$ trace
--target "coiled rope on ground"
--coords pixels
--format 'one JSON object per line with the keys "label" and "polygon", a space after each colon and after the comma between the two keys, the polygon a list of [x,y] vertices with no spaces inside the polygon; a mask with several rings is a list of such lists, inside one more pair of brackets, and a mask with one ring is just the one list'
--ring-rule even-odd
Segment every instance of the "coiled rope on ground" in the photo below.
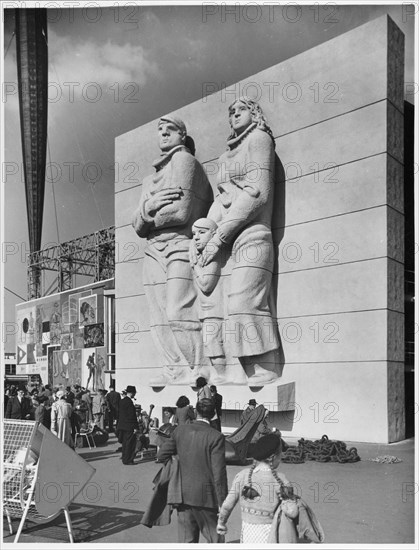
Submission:
{"label": "coiled rope on ground", "polygon": [[320,440],[310,441],[303,438],[298,441],[298,446],[290,446],[281,454],[281,461],[284,463],[302,463],[307,460],[311,460],[319,462],[328,462],[351,463],[356,462],[361,460],[355,447],[347,448],[346,443],[338,440],[329,440],[328,435],[323,435]]}

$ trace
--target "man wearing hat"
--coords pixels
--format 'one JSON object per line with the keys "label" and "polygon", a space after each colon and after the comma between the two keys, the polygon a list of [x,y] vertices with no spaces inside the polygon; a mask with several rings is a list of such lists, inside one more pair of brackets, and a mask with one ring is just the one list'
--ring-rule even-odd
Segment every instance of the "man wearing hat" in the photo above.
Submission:
{"label": "man wearing hat", "polygon": [[192,373],[185,366],[193,368],[202,364],[203,356],[203,346],[200,329],[196,290],[193,283],[192,270],[189,261],[189,243],[192,236],[192,225],[198,219],[206,216],[213,197],[211,187],[201,164],[196,160],[188,147],[186,126],[182,120],[173,116],[161,117],[158,124],[158,139],[162,155],[153,163],[156,173],[144,179],[139,205],[134,216],[133,225],[139,237],[147,239],[144,263],[144,288],[149,306],[151,331],[165,358],[165,366],[162,376],[150,381],[151,385],[160,386],[172,382],[189,382],[191,374],[195,380],[198,372]]}
{"label": "man wearing hat", "polygon": [[16,419],[29,420],[32,415],[32,408],[30,399],[26,397],[26,390],[22,386],[18,388],[17,395],[9,398],[6,409],[5,418]]}
{"label": "man wearing hat", "polygon": [[120,401],[119,408],[119,414],[117,426],[118,435],[122,444],[122,461],[124,465],[130,465],[134,464],[134,459],[136,451],[136,432],[139,428],[135,406],[133,400],[136,394],[136,390],[135,386],[128,385],[125,391],[127,395]]}
{"label": "man wearing hat", "polygon": [[255,399],[250,399],[247,406],[242,413],[240,420],[241,425],[243,425],[247,420],[250,416],[257,405],[257,403]]}

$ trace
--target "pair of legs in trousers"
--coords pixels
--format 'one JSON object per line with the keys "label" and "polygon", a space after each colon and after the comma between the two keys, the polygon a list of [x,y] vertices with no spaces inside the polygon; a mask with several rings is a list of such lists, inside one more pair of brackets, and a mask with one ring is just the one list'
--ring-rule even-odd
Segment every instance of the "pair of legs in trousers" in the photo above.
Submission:
{"label": "pair of legs in trousers", "polygon": [[183,505],[178,506],[178,543],[198,543],[201,531],[208,543],[224,543],[224,536],[217,534],[216,529],[218,517],[218,510],[214,509]]}
{"label": "pair of legs in trousers", "polygon": [[133,462],[135,457],[136,449],[136,434],[132,431],[120,430],[119,436],[121,437],[122,449],[122,460],[123,464],[128,464]]}
{"label": "pair of legs in trousers", "polygon": [[108,414],[108,420],[109,432],[114,432],[114,420],[117,419],[117,416],[115,412],[112,408],[110,408]]}

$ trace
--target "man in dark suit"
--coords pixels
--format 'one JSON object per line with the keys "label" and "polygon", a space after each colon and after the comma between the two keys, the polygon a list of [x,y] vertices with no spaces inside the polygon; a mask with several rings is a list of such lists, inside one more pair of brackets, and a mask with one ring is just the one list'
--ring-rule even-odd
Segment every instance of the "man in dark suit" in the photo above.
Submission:
{"label": "man in dark suit", "polygon": [[211,385],[210,387],[211,395],[215,406],[216,418],[211,419],[211,426],[221,432],[221,425],[222,403],[222,396],[217,392],[217,388],[215,385]]}
{"label": "man in dark suit", "polygon": [[31,419],[32,413],[32,408],[31,401],[25,395],[25,390],[21,388],[17,391],[17,396],[12,397],[8,400],[5,417],[11,419],[18,419],[27,420]]}
{"label": "man in dark suit", "polygon": [[139,428],[135,407],[133,400],[136,394],[136,390],[135,386],[127,386],[126,391],[125,389],[126,395],[120,402],[119,409],[119,415],[117,427],[119,437],[122,444],[122,461],[124,465],[130,465],[134,464],[134,459],[136,451],[136,433]]}
{"label": "man in dark suit", "polygon": [[163,462],[176,453],[179,459],[182,499],[183,504],[178,506],[178,543],[198,543],[200,531],[209,543],[224,543],[224,537],[217,534],[216,530],[218,510],[228,493],[225,457],[225,440],[222,434],[210,426],[210,421],[216,411],[212,399],[205,398],[198,402],[196,408],[197,420],[190,424],[179,425],[172,434],[170,439],[165,440],[158,453],[158,459]]}
{"label": "man in dark suit", "polygon": [[109,411],[109,432],[114,432],[114,420],[118,421],[118,417],[119,405],[121,400],[121,396],[119,392],[116,392],[114,387],[110,385],[109,390],[106,396],[106,400],[108,405]]}

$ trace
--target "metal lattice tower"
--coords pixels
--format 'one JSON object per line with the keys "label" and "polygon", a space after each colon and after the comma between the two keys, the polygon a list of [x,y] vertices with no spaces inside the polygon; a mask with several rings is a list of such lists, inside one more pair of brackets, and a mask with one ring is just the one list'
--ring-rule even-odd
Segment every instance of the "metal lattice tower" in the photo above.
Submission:
{"label": "metal lattice tower", "polygon": [[[47,10],[43,8],[15,9],[16,25],[16,46],[22,147],[30,250],[32,253],[41,247],[44,200],[47,134],[48,88]],[[30,275],[31,285],[34,289],[40,285],[40,271],[35,268]],[[40,290],[36,289],[35,294],[39,294]]]}
{"label": "metal lattice tower", "polygon": [[[61,292],[76,287],[77,275],[92,278],[91,282],[96,282],[114,277],[115,267],[115,226],[109,227],[67,242],[40,250],[30,254],[28,260],[28,299],[32,300],[55,292]],[[56,272],[56,283],[54,288],[46,291],[41,275],[44,270]]]}

